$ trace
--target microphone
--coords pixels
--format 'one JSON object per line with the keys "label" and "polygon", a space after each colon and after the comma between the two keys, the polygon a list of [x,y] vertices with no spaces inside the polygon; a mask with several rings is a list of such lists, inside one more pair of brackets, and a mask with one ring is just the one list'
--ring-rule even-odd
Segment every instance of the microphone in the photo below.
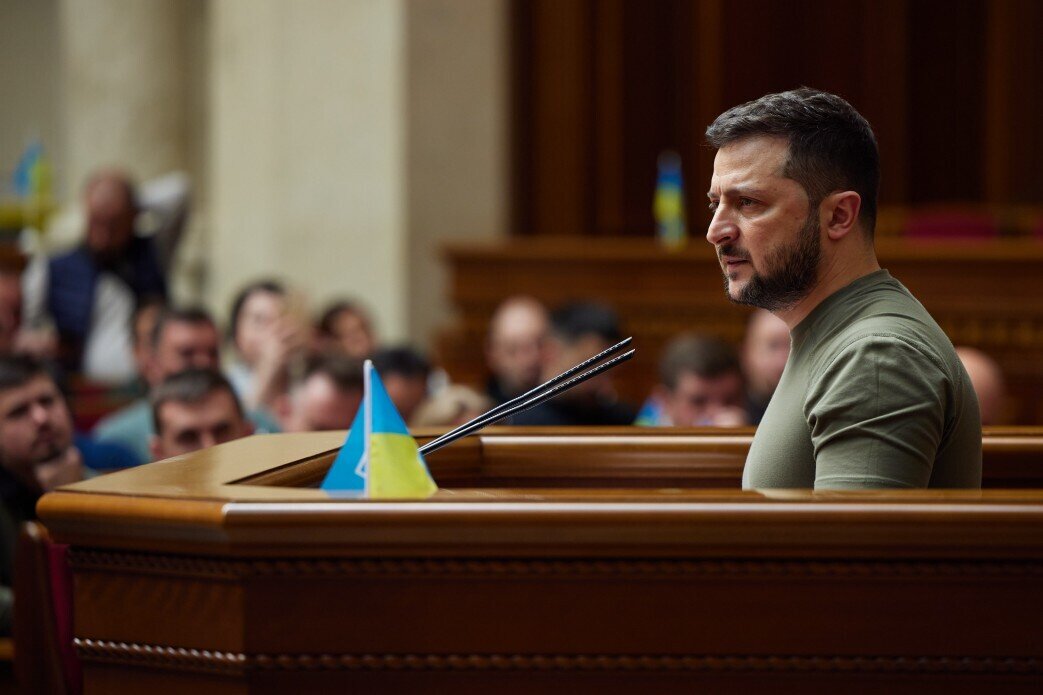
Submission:
{"label": "microphone", "polygon": [[632,358],[636,351],[632,349],[600,364],[598,362],[621,351],[633,341],[631,336],[616,344],[529,391],[505,403],[495,407],[464,424],[419,447],[419,454],[426,455],[478,431],[489,425],[539,405],[561,394],[575,386]]}

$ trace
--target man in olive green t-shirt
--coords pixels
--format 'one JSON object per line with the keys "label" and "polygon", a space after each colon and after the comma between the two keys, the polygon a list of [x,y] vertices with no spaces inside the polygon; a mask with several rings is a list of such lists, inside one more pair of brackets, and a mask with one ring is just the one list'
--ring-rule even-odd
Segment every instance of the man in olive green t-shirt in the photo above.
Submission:
{"label": "man in olive green t-shirt", "polygon": [[871,127],[846,101],[830,94],[805,88],[764,97],[726,111],[706,130],[709,143],[717,149],[709,197],[713,216],[706,237],[715,246],[724,273],[727,295],[735,302],[769,309],[790,327],[792,347],[785,371],[755,436],[744,469],[743,488],[979,488],[981,483],[981,425],[977,401],[968,377],[950,341],[918,301],[877,263],[873,242],[880,160]]}

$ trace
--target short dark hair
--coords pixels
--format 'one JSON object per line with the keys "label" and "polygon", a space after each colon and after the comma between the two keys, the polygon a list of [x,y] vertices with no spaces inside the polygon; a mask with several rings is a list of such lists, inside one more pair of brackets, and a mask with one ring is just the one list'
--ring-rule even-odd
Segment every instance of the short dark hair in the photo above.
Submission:
{"label": "short dark hair", "polygon": [[23,354],[0,355],[0,392],[23,386],[35,378],[41,376],[45,376],[53,380],[53,376],[42,362],[31,356]]}
{"label": "short dark hair", "polygon": [[382,378],[392,375],[398,375],[405,378],[418,379],[427,379],[430,373],[431,367],[426,358],[414,349],[408,346],[398,346],[378,350],[372,357],[373,365]]}
{"label": "short dark hair", "polygon": [[252,282],[241,289],[234,299],[232,305],[228,328],[228,336],[235,342],[238,322],[239,317],[246,302],[253,294],[262,292],[276,295],[282,297],[286,297],[286,290],[283,284],[273,279],[267,278]]}
{"label": "short dark hair", "polygon": [[670,341],[664,350],[659,369],[661,383],[672,391],[676,388],[683,374],[692,373],[700,377],[709,379],[732,373],[742,375],[739,358],[734,347],[724,341],[714,337],[698,334],[683,334]]}
{"label": "short dark hair", "polygon": [[340,353],[334,352],[311,356],[306,363],[300,384],[316,375],[321,375],[329,378],[338,391],[362,391],[364,387],[363,366],[361,361]]}
{"label": "short dark hair", "polygon": [[590,335],[594,335],[609,343],[615,343],[621,341],[621,333],[618,316],[612,308],[604,304],[593,302],[573,302],[560,307],[551,313],[550,322],[550,332],[563,343],[571,345]]}
{"label": "short dark hair", "polygon": [[371,320],[369,314],[360,303],[348,300],[336,300],[327,306],[320,316],[317,327],[320,334],[326,336],[334,336],[334,324],[338,316],[343,313],[349,313],[357,316],[366,324],[367,328],[371,328]]}
{"label": "short dark hair", "polygon": [[816,207],[830,193],[840,190],[853,190],[861,196],[860,217],[868,237],[872,238],[876,219],[879,182],[879,155],[876,139],[869,123],[846,101],[839,96],[805,87],[794,90],[768,95],[732,108],[721,114],[706,130],[706,139],[711,146],[718,149],[730,143],[752,136],[772,136],[786,138],[789,144],[789,153],[783,174],[801,185],[807,193],[812,206]]}
{"label": "short dark hair", "polygon": [[161,311],[157,319],[151,335],[151,344],[154,349],[158,345],[167,326],[173,323],[185,323],[197,325],[202,324],[215,325],[213,318],[207,310],[201,307],[187,307],[183,308],[165,307]]}
{"label": "short dark hair", "polygon": [[224,391],[230,394],[235,405],[237,413],[241,419],[246,417],[241,403],[229,381],[216,369],[190,368],[170,376],[152,391],[150,398],[154,427],[157,434],[161,432],[161,423],[159,415],[162,406],[171,402],[193,404],[199,403],[214,393]]}

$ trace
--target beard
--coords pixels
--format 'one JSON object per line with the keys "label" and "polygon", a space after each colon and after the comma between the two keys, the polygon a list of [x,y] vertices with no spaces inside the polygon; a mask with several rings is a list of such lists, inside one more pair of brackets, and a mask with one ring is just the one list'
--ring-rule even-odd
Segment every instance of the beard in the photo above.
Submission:
{"label": "beard", "polygon": [[773,312],[790,308],[806,297],[816,284],[821,255],[820,231],[817,217],[813,211],[807,217],[794,244],[777,248],[770,252],[763,261],[764,272],[757,271],[747,253],[732,245],[718,247],[718,257],[727,255],[748,260],[753,271],[751,278],[739,292],[738,296],[733,298],[728,290],[729,280],[726,271],[724,275],[725,292],[733,302],[765,309]]}

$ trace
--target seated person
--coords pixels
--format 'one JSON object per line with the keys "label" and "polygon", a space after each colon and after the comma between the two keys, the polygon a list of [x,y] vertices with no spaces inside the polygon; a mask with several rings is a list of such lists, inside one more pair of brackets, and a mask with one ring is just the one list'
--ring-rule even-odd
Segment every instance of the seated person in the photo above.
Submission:
{"label": "seated person", "polygon": [[35,503],[45,493],[59,486],[81,480],[86,474],[80,453],[73,445],[72,419],[67,405],[55,382],[42,364],[28,356],[2,356],[0,360],[0,518],[0,634],[10,634],[12,599],[12,562],[18,524],[35,519]]}
{"label": "seated person", "polygon": [[362,362],[345,355],[336,353],[311,357],[301,378],[291,386],[289,393],[283,400],[286,404],[279,408],[282,430],[288,432],[301,432],[349,429],[362,401],[364,388]]}
{"label": "seated person", "polygon": [[432,371],[430,364],[419,352],[407,346],[380,349],[373,357],[372,361],[391,400],[406,423],[410,422],[416,411],[428,396],[428,381]]}
{"label": "seated person", "polygon": [[977,397],[983,426],[1003,424],[1006,405],[1006,388],[1005,381],[1001,368],[991,357],[982,351],[971,347],[961,346],[956,348],[956,353],[968,374]]}
{"label": "seated person", "polygon": [[[215,369],[219,364],[219,333],[210,315],[201,308],[165,309],[157,319],[150,338],[150,354],[145,362],[146,372],[142,375],[149,387],[154,388],[170,376],[191,367]],[[150,442],[153,434],[153,420],[148,399],[143,397],[100,421],[93,431],[97,442],[120,444],[134,453],[137,465],[151,460]]]}
{"label": "seated person", "polygon": [[71,251],[33,261],[25,274],[25,320],[28,327],[38,333],[47,332],[50,323],[57,335],[61,364],[67,371],[84,373],[90,380],[123,385],[134,377],[131,338],[129,327],[134,306],[148,297],[167,297],[166,271],[161,262],[155,237],[146,238],[135,235],[135,225],[141,209],[136,188],[125,172],[102,171],[92,174],[85,187],[86,228],[83,243]]}
{"label": "seated person", "polygon": [[212,368],[190,368],[169,377],[153,390],[151,398],[151,411],[155,434],[150,437],[150,450],[154,461],[189,453],[252,434],[253,426],[245,417],[243,409],[228,380],[218,371]]}
{"label": "seated person", "polygon": [[370,317],[363,307],[357,303],[342,300],[333,302],[322,314],[317,326],[318,348],[324,351],[338,351],[356,359],[361,360],[371,357],[377,346],[377,340]]}
{"label": "seated person", "polygon": [[279,398],[287,392],[291,362],[303,358],[309,339],[309,327],[289,306],[290,295],[283,285],[273,280],[260,280],[242,289],[233,302],[230,319],[230,333],[238,359],[228,368],[228,377],[247,410],[265,410],[273,413]]}
{"label": "seated person", "polygon": [[750,424],[759,424],[775,390],[780,382],[790,351],[790,335],[788,327],[785,322],[767,310],[757,309],[750,315],[742,348],[741,360],[747,388],[746,407]]}
{"label": "seated person", "polygon": [[690,334],[677,337],[667,345],[660,363],[660,384],[656,387],[654,397],[660,407],[656,419],[638,420],[635,424],[645,425],[690,427],[697,426],[731,427],[748,424],[744,407],[743,379],[737,354],[731,345],[713,337]]}
{"label": "seated person", "polygon": [[486,390],[489,397],[499,405],[539,385],[541,345],[548,331],[548,316],[544,306],[531,297],[517,296],[503,301],[493,314],[485,347],[486,362],[490,375]]}
{"label": "seated person", "polygon": [[[621,340],[618,318],[613,310],[603,305],[594,303],[572,303],[552,312],[550,330],[541,350],[541,382],[548,380],[602,351]],[[617,400],[612,385],[612,374],[608,372],[577,385],[554,399],[512,417],[510,425],[628,425],[634,422],[636,409]]]}

